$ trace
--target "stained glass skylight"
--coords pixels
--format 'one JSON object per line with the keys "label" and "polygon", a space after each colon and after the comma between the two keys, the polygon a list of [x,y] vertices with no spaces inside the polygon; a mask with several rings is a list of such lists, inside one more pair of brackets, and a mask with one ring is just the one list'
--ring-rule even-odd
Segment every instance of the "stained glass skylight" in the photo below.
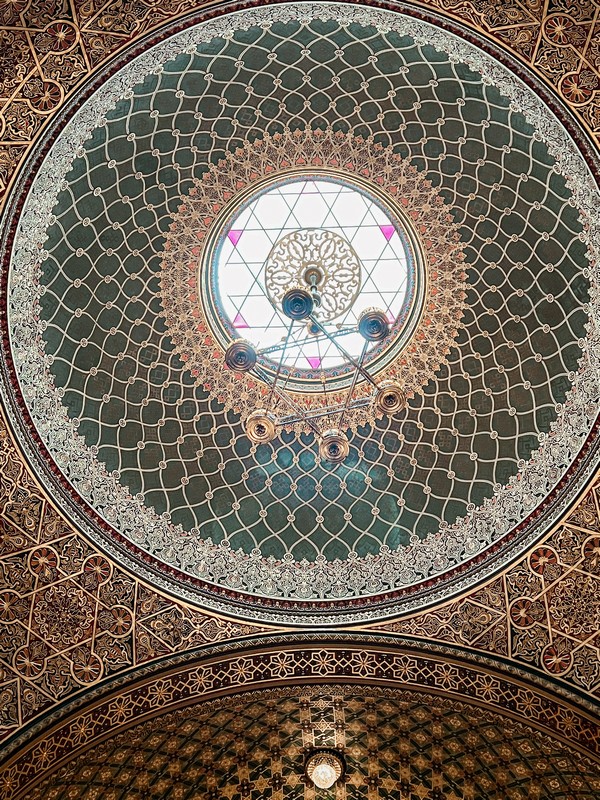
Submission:
{"label": "stained glass skylight", "polygon": [[[225,228],[213,267],[213,285],[221,312],[222,321],[232,338],[245,338],[277,364],[291,323],[281,310],[279,296],[267,279],[269,270],[284,291],[296,282],[301,284],[304,271],[317,259],[328,275],[318,287],[323,295],[323,306],[316,314],[353,359],[360,356],[365,341],[356,330],[357,318],[364,309],[374,306],[385,311],[391,324],[406,315],[411,293],[412,257],[406,236],[399,222],[373,197],[361,189],[332,178],[315,179],[301,178],[276,185],[256,196],[241,209]],[[338,368],[348,361],[325,335],[310,335],[305,326],[294,324],[283,358],[283,365],[291,371],[309,376]],[[298,240],[289,234],[300,233]]]}

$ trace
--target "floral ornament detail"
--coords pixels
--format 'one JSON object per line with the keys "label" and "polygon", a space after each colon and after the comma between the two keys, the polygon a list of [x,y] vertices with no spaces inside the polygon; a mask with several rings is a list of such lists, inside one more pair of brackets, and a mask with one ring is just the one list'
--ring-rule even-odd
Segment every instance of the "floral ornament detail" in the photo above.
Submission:
{"label": "floral ornament detail", "polygon": [[32,572],[37,576],[47,581],[52,580],[55,578],[59,562],[58,554],[52,549],[46,547],[42,547],[31,552],[29,559],[29,566]]}
{"label": "floral ornament detail", "polygon": [[3,23],[6,24],[15,24],[15,19],[17,15],[26,10],[31,4],[31,0],[7,0],[6,6],[10,16],[4,18]]}
{"label": "floral ornament detail", "polygon": [[549,611],[554,625],[561,630],[571,635],[582,637],[597,633],[600,629],[600,581],[593,576],[578,572],[574,572],[554,587],[549,596]]}
{"label": "floral ornament detail", "polygon": [[542,620],[544,616],[544,610],[543,605],[528,598],[520,598],[513,602],[510,608],[510,616],[514,624],[519,627],[528,627]]}
{"label": "floral ornament detail", "polygon": [[71,49],[77,42],[78,33],[75,27],[67,21],[59,20],[49,24],[44,31],[35,36],[34,41],[34,45],[37,51],[43,53],[49,52],[64,53]]}
{"label": "floral ornament detail", "polygon": [[99,616],[98,623],[101,629],[109,632],[117,636],[122,636],[130,632],[133,624],[133,618],[131,612],[127,609],[121,606],[117,606],[111,609],[102,611]]}
{"label": "floral ornament detail", "polygon": [[[411,229],[423,252],[427,281],[424,312],[406,346],[377,375],[377,380],[399,381],[408,396],[419,394],[445,360],[460,330],[466,294],[465,256],[457,227],[442,197],[423,174],[393,151],[346,133],[307,129],[292,133],[268,135],[229,154],[216,165],[212,164],[183,200],[167,234],[161,267],[161,297],[164,317],[177,352],[197,384],[207,390],[212,398],[244,416],[264,403],[270,388],[251,373],[241,375],[224,367],[224,349],[213,334],[203,303],[198,265],[208,263],[212,245],[221,221],[253,189],[257,191],[268,181],[304,171],[314,174],[315,170],[360,182],[382,196]],[[287,391],[299,408],[308,410],[345,403],[345,391],[328,390],[326,385],[319,385],[313,393]],[[344,425],[352,430],[375,421],[380,414],[372,404],[348,410]],[[356,387],[355,398],[372,396],[372,387],[365,380]],[[303,421],[292,426],[299,432],[309,430]]]}
{"label": "floral ornament detail", "polygon": [[62,102],[63,96],[63,91],[60,85],[54,81],[30,81],[24,94],[28,98],[30,106],[36,111],[43,113],[49,112],[53,110]]}
{"label": "floral ornament detail", "polygon": [[539,575],[543,575],[549,565],[556,565],[558,560],[555,552],[552,548],[546,547],[539,547],[530,554],[529,558],[531,569]]}
{"label": "floral ornament detail", "polygon": [[93,729],[93,724],[89,716],[77,720],[73,728],[73,732],[72,733],[74,742],[79,743],[85,741]]}
{"label": "floral ornament detail", "polygon": [[109,561],[101,555],[92,555],[84,562],[84,573],[91,578],[92,582],[100,585],[106,583],[109,579],[112,573],[112,567]]}
{"label": "floral ornament detail", "polygon": [[557,675],[566,673],[570,668],[572,664],[572,657],[564,642],[561,644],[553,644],[549,645],[543,650],[541,658],[544,668],[551,674]]}
{"label": "floral ornament detail", "polygon": [[283,788],[284,782],[283,776],[279,773],[275,773],[269,780],[269,785],[277,792]]}
{"label": "floral ornament detail", "polygon": [[10,552],[25,548],[30,543],[26,536],[18,530],[8,526],[2,526],[0,529],[0,554],[5,555]]}
{"label": "floral ornament detail", "polygon": [[569,16],[562,15],[551,16],[546,19],[544,26],[544,33],[546,38],[554,44],[561,46],[573,45],[575,47],[579,47],[584,46],[587,38],[587,32],[573,21]]}
{"label": "floral ornament detail", "polygon": [[14,668],[22,677],[29,678],[35,677],[39,675],[44,671],[48,652],[47,648],[41,641],[34,641],[28,646],[23,647],[17,650],[13,658],[13,664]]}
{"label": "floral ornament detail", "polygon": [[28,603],[15,592],[11,591],[5,591],[0,593],[0,621],[6,623],[12,623],[27,617],[28,609]]}
{"label": "floral ornament detail", "polygon": [[164,641],[171,647],[178,647],[194,632],[194,628],[189,619],[185,617],[181,609],[175,607],[150,620],[148,625],[157,636]]}
{"label": "floral ornament detail", "polygon": [[598,76],[589,70],[578,72],[565,75],[560,84],[560,89],[564,97],[570,102],[574,104],[583,104],[590,100],[593,94],[594,90],[598,88],[599,83]]}
{"label": "floral ornament detail", "polygon": [[40,498],[33,495],[29,496],[16,502],[10,502],[5,505],[3,511],[3,515],[11,522],[31,534],[38,529],[43,511],[43,504]]}
{"label": "floral ornament detail", "polygon": [[60,584],[51,587],[41,594],[34,607],[33,618],[41,635],[52,644],[65,647],[87,638],[91,633],[94,620],[94,609],[86,594],[80,589],[64,584]]}
{"label": "floral ornament detail", "polygon": [[101,677],[103,672],[103,666],[102,662],[98,656],[88,651],[76,651],[73,657],[73,661],[72,672],[74,677],[79,683],[86,684],[93,683]]}
{"label": "floral ornament detail", "polygon": [[589,539],[583,544],[583,556],[586,562],[585,566],[593,573],[600,574],[600,537],[596,536]]}

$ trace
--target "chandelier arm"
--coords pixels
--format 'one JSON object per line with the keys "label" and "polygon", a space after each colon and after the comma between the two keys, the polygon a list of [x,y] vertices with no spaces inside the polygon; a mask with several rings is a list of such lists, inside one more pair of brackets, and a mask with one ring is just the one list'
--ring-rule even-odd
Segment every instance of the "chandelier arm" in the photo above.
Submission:
{"label": "chandelier arm", "polygon": [[300,350],[298,349],[291,369],[288,370],[284,380],[282,389],[278,391],[285,392],[290,378],[291,370],[296,369],[300,354]]}
{"label": "chandelier arm", "polygon": [[[291,415],[280,418],[279,422],[282,426],[294,424],[299,422],[313,420],[328,416],[333,416],[344,411],[344,406],[338,404],[337,406],[325,408],[324,410],[312,411],[305,411],[298,415]],[[372,403],[372,397],[355,400],[349,405],[349,409],[362,408],[368,406]]]}
{"label": "chandelier arm", "polygon": [[334,343],[338,350],[360,373],[368,381],[377,389],[379,388],[376,382],[365,368],[340,345],[335,339],[312,314],[308,317],[324,334],[328,339]]}
{"label": "chandelier arm", "polygon": [[320,338],[318,336],[317,341],[317,348],[319,360],[320,368],[320,375],[323,397],[325,404],[327,404],[327,393],[325,385],[326,381],[322,363],[322,358],[320,342]]}
{"label": "chandelier arm", "polygon": [[277,382],[280,376],[281,370],[287,347],[291,334],[294,322],[292,319],[290,323],[278,366],[274,381],[273,382],[271,392],[268,403],[269,408],[272,406],[274,395],[276,388]]}
{"label": "chandelier arm", "polygon": [[257,369],[256,372],[263,381],[272,387],[271,389],[272,395],[276,394],[279,398],[289,405],[300,420],[305,420],[319,439],[321,435],[321,432],[317,426],[308,418],[306,418],[302,411],[283,391],[279,390],[266,373],[261,369]]}
{"label": "chandelier arm", "polygon": [[356,370],[353,376],[352,382],[348,390],[345,403],[340,416],[339,427],[342,428],[345,415],[349,407],[357,382],[359,373],[362,368],[368,345],[368,341],[364,341],[363,347]]}

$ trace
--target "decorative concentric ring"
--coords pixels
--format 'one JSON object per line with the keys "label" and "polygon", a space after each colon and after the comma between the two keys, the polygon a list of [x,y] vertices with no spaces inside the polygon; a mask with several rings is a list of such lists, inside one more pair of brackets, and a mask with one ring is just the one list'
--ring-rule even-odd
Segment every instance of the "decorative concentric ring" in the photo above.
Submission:
{"label": "decorative concentric ring", "polygon": [[[409,397],[420,394],[447,356],[460,328],[466,293],[464,254],[458,229],[441,196],[422,173],[394,152],[330,129],[314,131],[307,129],[250,142],[204,173],[202,180],[196,182],[174,219],[167,235],[161,269],[161,299],[168,331],[182,360],[198,385],[208,389],[211,397],[244,416],[263,403],[270,389],[253,375],[244,379],[223,370],[220,352],[228,346],[227,335],[212,300],[211,281],[204,273],[219,239],[222,223],[244,199],[276,180],[300,174],[333,174],[366,187],[382,198],[410,230],[424,270],[411,306],[393,322],[389,339],[370,350],[365,363],[380,379],[399,382]],[[352,367],[329,373],[327,383],[322,383],[320,373],[308,381],[302,372],[290,370],[287,375],[287,389],[297,405],[305,410],[326,406],[344,406],[345,390],[352,378]],[[349,429],[374,422],[380,411],[370,403],[350,409],[343,419]],[[371,385],[363,380],[357,386],[356,397],[371,397]],[[259,356],[258,365],[275,372],[277,364]],[[298,431],[308,430],[303,422],[295,425]],[[272,277],[267,261],[267,288]],[[192,277],[200,264],[198,283]]]}

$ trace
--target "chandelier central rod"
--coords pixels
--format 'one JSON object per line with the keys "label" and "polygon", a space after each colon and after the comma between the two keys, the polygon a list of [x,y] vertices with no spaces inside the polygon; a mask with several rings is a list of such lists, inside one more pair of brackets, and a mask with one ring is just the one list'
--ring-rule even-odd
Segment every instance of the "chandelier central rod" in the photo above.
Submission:
{"label": "chandelier central rod", "polygon": [[268,406],[271,407],[273,402],[273,398],[275,393],[277,382],[280,376],[282,366],[285,356],[286,349],[289,341],[294,323],[291,319],[289,326],[287,334],[281,355],[278,366],[276,374],[272,385],[271,394],[269,398]]}
{"label": "chandelier central rod", "polygon": [[341,413],[339,423],[339,427],[342,428],[345,415],[349,407],[357,382],[359,373],[362,367],[367,350],[369,342],[365,340],[357,367],[353,376],[352,382],[347,394],[346,400]]}

